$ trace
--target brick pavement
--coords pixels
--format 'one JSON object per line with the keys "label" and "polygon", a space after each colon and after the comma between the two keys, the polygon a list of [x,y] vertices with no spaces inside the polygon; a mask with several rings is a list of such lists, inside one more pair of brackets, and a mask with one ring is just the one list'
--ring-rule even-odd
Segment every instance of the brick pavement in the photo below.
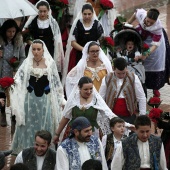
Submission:
{"label": "brick pavement", "polygon": [[[142,7],[146,9],[153,7],[157,8],[160,10],[161,14],[160,13],[160,18],[163,24],[166,31],[167,31],[168,37],[170,37],[170,23],[168,22],[168,18],[170,18],[170,4],[169,0],[140,0],[136,1],[132,0],[114,0],[114,3],[117,9],[120,13],[124,15],[128,18],[132,15],[136,8],[140,8]],[[5,127],[0,127],[0,150],[5,150],[9,149],[11,145],[12,137],[10,131],[10,112],[8,109],[7,119],[8,117],[8,126],[4,128]],[[170,111],[170,87],[169,85],[165,85],[161,90],[160,88],[162,102],[160,107],[165,111]],[[11,164],[12,165],[13,164],[15,157],[10,155],[11,156],[8,156],[6,161],[6,165],[3,170],[8,170]],[[150,90],[148,90],[148,100],[152,95],[152,91]],[[162,130],[158,130],[158,135],[160,135],[161,131]],[[154,128],[152,124],[152,132],[154,132]],[[147,108],[150,109],[150,107]]]}

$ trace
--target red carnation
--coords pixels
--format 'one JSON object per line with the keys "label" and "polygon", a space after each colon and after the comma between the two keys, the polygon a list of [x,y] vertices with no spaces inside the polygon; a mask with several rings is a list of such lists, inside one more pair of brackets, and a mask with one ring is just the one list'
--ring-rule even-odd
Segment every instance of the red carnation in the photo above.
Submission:
{"label": "red carnation", "polygon": [[160,118],[162,113],[163,113],[163,110],[162,110],[158,108],[154,108],[150,110],[149,114],[149,118],[155,123],[157,123],[159,118]]}
{"label": "red carnation", "polygon": [[14,82],[14,79],[10,77],[3,77],[5,78],[0,78],[0,86],[5,89],[6,88],[10,87]]}
{"label": "red carnation", "polygon": [[61,0],[59,1],[65,5],[68,5],[68,3],[69,5],[68,0]]}
{"label": "red carnation", "polygon": [[100,0],[100,4],[103,10],[108,10],[113,8],[114,7],[113,3],[109,0]]}
{"label": "red carnation", "polygon": [[119,25],[119,21],[117,17],[114,21],[114,25],[115,27],[118,23]]}
{"label": "red carnation", "polygon": [[9,60],[10,64],[12,64],[17,61],[18,61],[18,58],[17,57],[13,57]]}
{"label": "red carnation", "polygon": [[105,37],[104,40],[105,38],[105,43],[108,45],[114,46],[114,42],[112,38],[110,37]]}
{"label": "red carnation", "polygon": [[150,49],[149,48],[148,44],[144,43],[143,45],[143,49],[146,50]]}
{"label": "red carnation", "polygon": [[149,103],[152,104],[159,104],[161,102],[159,97],[152,97],[151,99],[150,97]]}
{"label": "red carnation", "polygon": [[8,62],[13,69],[14,72],[16,72],[18,67],[20,63],[20,62],[17,57],[15,57],[15,56],[11,58]]}

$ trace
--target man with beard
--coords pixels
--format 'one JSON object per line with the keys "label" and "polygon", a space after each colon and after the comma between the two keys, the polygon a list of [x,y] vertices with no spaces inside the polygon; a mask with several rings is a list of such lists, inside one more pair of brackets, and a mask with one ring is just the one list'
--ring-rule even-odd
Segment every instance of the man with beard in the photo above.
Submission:
{"label": "man with beard", "polygon": [[80,170],[83,163],[87,160],[91,159],[98,160],[102,163],[102,167],[104,170],[108,170],[106,162],[102,145],[99,139],[96,137],[92,135],[92,127],[88,119],[84,117],[77,117],[72,123],[72,129],[70,137],[63,141],[59,147],[57,151],[56,164],[57,170]]}
{"label": "man with beard", "polygon": [[16,156],[15,164],[18,163],[24,163],[29,169],[30,170],[46,170],[48,169],[53,170],[55,169],[56,161],[56,153],[53,149],[49,148],[51,144],[51,141],[52,137],[51,133],[45,130],[39,130],[41,131],[37,131],[35,135],[35,142],[34,147],[32,147],[25,149],[19,153],[17,157]]}

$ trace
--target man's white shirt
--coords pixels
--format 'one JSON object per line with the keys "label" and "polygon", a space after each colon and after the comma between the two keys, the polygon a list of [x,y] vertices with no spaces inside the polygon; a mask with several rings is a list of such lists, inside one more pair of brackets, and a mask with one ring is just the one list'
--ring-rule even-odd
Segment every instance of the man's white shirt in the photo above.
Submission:
{"label": "man's white shirt", "polygon": [[[150,160],[149,145],[148,141],[146,142],[142,142],[139,140],[138,139],[137,146],[138,144],[139,153],[141,161],[141,167],[139,168],[150,168]],[[125,160],[123,155],[122,142],[121,145],[117,148],[111,164],[111,169],[114,170],[122,170],[123,166],[125,162]],[[162,144],[160,152],[160,170],[168,170],[166,166],[166,160],[165,155],[164,148],[163,144]]]}

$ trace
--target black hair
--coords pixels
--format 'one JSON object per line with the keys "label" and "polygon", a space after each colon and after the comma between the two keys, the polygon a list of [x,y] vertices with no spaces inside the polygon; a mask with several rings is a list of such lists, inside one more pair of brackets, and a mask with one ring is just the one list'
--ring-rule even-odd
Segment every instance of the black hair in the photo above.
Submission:
{"label": "black hair", "polygon": [[21,163],[17,163],[15,164],[10,167],[10,170],[29,170],[29,169],[25,164]]}
{"label": "black hair", "polygon": [[88,4],[85,4],[84,6],[83,4],[82,11],[83,14],[84,10],[88,10],[89,9],[93,14],[94,11],[92,5]]}
{"label": "black hair", "polygon": [[37,5],[37,9],[41,6],[46,6],[49,11],[50,8],[48,3],[44,1],[40,1]]}
{"label": "black hair", "polygon": [[20,29],[15,21],[16,20],[11,19],[7,19],[9,20],[6,20],[3,24],[0,29],[0,34],[2,37],[6,45],[8,44],[6,33],[7,30],[14,27],[16,30],[15,36],[14,36],[12,40],[12,44],[14,44],[14,39],[16,36],[19,31],[20,33]]}
{"label": "black hair", "polygon": [[102,170],[102,165],[100,161],[98,160],[90,159],[86,161],[85,161],[82,166],[82,170]]}
{"label": "black hair", "polygon": [[147,17],[151,19],[156,21],[159,15],[160,14],[158,10],[154,8],[150,9],[147,13]]}
{"label": "black hair", "polygon": [[87,52],[88,51],[89,52],[90,47],[97,45],[99,47],[100,46],[97,42],[93,41],[89,44]]}
{"label": "black hair", "polygon": [[33,45],[35,43],[42,44],[43,47],[43,43],[42,40],[37,39],[33,41]]}
{"label": "black hair", "polygon": [[50,132],[46,130],[39,130],[41,131],[37,131],[35,135],[35,140],[37,136],[47,141],[48,144],[52,143],[51,142],[52,136]]}
{"label": "black hair", "polygon": [[79,88],[82,88],[83,86],[83,84],[93,83],[92,79],[88,77],[85,76],[81,78],[80,79],[78,83]]}
{"label": "black hair", "polygon": [[126,122],[122,119],[118,117],[113,117],[115,118],[110,119],[110,127],[114,127],[116,123],[124,123]]}
{"label": "black hair", "polygon": [[137,117],[134,124],[136,129],[140,128],[138,127],[141,126],[150,126],[151,128],[151,121],[149,117],[145,115],[141,115]]}
{"label": "black hair", "polygon": [[113,60],[114,68],[115,70],[116,68],[121,71],[125,69],[127,66],[127,61],[123,58],[117,58]]}

